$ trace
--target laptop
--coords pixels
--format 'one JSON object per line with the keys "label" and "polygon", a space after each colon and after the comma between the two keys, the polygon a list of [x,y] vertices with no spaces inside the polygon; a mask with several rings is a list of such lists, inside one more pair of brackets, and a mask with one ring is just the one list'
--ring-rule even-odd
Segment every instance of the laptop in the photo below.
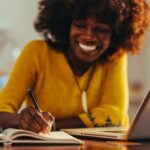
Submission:
{"label": "laptop", "polygon": [[61,129],[64,131],[72,135],[79,136],[89,137],[105,139],[120,140],[137,140],[150,139],[150,90],[147,95],[143,101],[142,102],[138,110],[133,119],[129,128],[115,127],[107,127],[89,128],[85,128],[67,129]]}

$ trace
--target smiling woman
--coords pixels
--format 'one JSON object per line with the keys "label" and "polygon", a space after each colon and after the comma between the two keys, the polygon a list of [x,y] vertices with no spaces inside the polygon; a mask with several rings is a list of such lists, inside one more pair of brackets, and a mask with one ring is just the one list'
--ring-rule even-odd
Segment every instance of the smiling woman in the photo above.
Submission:
{"label": "smiling woman", "polygon": [[[144,0],[83,0],[41,0],[39,3],[39,13],[35,25],[36,30],[42,35],[43,39],[30,42],[23,50],[13,70],[8,82],[0,94],[0,125],[4,128],[12,127],[30,130],[37,132],[43,132],[51,130],[52,120],[52,114],[55,118],[57,131],[61,128],[91,127],[116,126],[128,126],[128,91],[127,68],[127,52],[135,53],[140,50],[141,42],[149,25],[149,8],[148,3]],[[34,92],[42,112],[40,113],[32,106],[27,94],[27,88],[31,88]],[[27,106],[19,114],[17,112],[24,101]]]}
{"label": "smiling woman", "polygon": [[71,57],[74,57],[80,60],[75,60],[78,61],[89,62],[89,63],[94,61],[98,59],[108,48],[110,44],[111,40],[111,27],[108,25],[97,21],[96,18],[92,17],[88,17],[87,19],[81,20],[74,20],[72,23],[70,30],[70,37],[69,35],[70,41],[70,49],[68,50],[73,51],[68,54],[74,55],[76,55]]}

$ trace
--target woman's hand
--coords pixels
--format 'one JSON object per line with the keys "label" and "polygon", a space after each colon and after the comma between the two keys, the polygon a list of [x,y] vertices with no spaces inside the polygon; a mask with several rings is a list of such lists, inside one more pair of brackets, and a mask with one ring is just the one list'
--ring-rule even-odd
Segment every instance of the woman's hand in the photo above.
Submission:
{"label": "woman's hand", "polygon": [[33,106],[30,106],[26,108],[21,111],[19,117],[19,128],[32,131],[37,133],[41,132],[46,133],[50,132],[55,119],[54,118],[49,112],[41,112],[41,113],[36,110]]}

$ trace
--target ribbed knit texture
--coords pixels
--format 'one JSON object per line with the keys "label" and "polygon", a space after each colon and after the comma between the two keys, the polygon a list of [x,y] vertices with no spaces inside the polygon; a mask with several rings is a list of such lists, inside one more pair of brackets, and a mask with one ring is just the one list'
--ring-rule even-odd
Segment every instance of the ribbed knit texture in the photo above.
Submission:
{"label": "ribbed knit texture", "polygon": [[[51,112],[56,118],[62,118],[75,116],[79,116],[85,125],[92,128],[93,124],[92,123],[85,113],[83,113],[81,98],[81,92],[75,81],[74,75],[63,53],[50,49],[45,42],[40,40],[30,42],[23,50],[12,71],[9,81],[3,89],[0,94],[0,111],[11,112],[17,112],[24,101],[27,106],[31,104],[30,100],[27,95],[27,88],[34,88],[34,93],[38,100],[39,105],[42,110]],[[125,53],[117,60],[113,61],[103,64],[96,63],[94,71],[87,90],[88,107],[88,111],[95,117],[95,123],[101,126],[105,125],[108,116],[111,120],[113,125],[128,125],[128,117],[127,113],[128,105],[128,96],[127,69],[127,57]],[[82,76],[78,78],[79,83],[81,88],[86,89],[86,87],[92,68],[89,68]]]}

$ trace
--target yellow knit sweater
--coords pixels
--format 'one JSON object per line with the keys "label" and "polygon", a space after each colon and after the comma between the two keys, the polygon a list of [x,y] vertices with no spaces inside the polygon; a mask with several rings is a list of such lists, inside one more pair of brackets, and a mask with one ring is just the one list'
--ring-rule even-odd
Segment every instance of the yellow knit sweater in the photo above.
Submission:
{"label": "yellow knit sweater", "polygon": [[[6,85],[3,89],[0,94],[0,111],[11,112],[17,112],[21,106],[24,101],[27,105],[31,105],[30,100],[27,95],[27,88],[33,88],[36,97],[37,97],[40,108],[44,111],[48,111],[57,118],[61,119],[66,117],[79,116],[80,118],[87,127],[93,127],[93,124],[87,115],[83,111],[81,100],[81,92],[78,86],[73,73],[69,65],[67,60],[62,52],[53,50],[49,48],[45,42],[39,40],[30,42],[23,50],[13,69],[9,80]],[[87,97],[88,111],[93,115],[95,124],[101,126],[105,126],[108,120],[111,121],[111,125],[128,125],[128,117],[127,113],[128,105],[128,95],[127,72],[127,65],[126,54],[124,53],[119,59],[114,61],[110,61],[105,64],[96,63],[92,77],[91,74],[91,68],[84,73],[78,80],[80,87],[83,90],[87,88]],[[89,82],[90,75],[91,77]]]}

